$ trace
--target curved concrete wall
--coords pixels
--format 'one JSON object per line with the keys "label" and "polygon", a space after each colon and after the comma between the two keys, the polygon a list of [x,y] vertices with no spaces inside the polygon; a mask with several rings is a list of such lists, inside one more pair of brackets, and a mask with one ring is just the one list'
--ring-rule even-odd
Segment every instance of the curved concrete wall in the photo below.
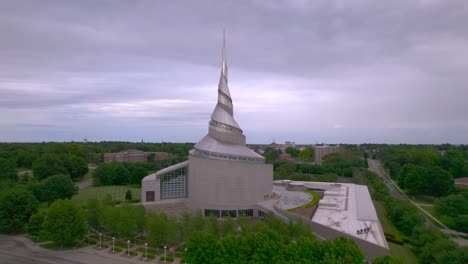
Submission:
{"label": "curved concrete wall", "polygon": [[267,195],[271,196],[273,187],[273,164],[243,162],[239,161],[211,159],[189,155],[188,185],[189,189],[187,202],[187,206],[192,210],[207,209],[232,210],[253,209],[255,203],[263,201]]}

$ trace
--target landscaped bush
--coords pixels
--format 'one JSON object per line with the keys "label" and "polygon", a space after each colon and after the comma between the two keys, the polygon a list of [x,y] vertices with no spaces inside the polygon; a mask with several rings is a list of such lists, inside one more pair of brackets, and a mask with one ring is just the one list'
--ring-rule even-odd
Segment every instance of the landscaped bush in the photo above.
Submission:
{"label": "landscaped bush", "polygon": [[147,256],[148,259],[154,259],[155,257],[155,255],[153,254],[148,253]]}
{"label": "landscaped bush", "polygon": [[86,243],[94,245],[98,243],[98,241],[90,237],[86,237],[85,240]]}
{"label": "landscaped bush", "polygon": [[168,262],[173,262],[174,260],[175,259],[171,256],[165,256],[167,257],[162,256],[160,259],[160,261],[162,261],[166,260]]}
{"label": "landscaped bush", "polygon": [[137,256],[138,254],[138,252],[132,250],[131,249],[129,253],[128,250],[125,250],[125,254],[127,255],[128,253],[132,256]]}
{"label": "landscaped bush", "polygon": [[397,239],[390,237],[386,237],[386,239],[388,242],[392,242],[392,243],[400,245],[404,245],[404,242],[398,239]]}
{"label": "landscaped bush", "polygon": [[118,247],[114,247],[114,251],[117,252],[122,252],[123,251],[122,248]]}

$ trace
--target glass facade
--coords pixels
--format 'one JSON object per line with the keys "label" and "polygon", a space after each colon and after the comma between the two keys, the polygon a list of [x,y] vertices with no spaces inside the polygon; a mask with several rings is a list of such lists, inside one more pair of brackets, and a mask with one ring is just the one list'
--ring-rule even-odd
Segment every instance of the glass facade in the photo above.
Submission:
{"label": "glass facade", "polygon": [[160,176],[160,194],[161,200],[167,199],[171,199],[184,198],[188,197],[188,184],[187,180],[188,176],[188,167],[183,167],[185,168],[178,169],[167,173]]}

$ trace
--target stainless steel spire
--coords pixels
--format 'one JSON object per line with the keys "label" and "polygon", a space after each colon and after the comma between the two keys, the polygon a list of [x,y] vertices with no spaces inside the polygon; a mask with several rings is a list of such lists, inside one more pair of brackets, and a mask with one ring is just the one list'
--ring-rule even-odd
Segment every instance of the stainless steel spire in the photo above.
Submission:
{"label": "stainless steel spire", "polygon": [[221,73],[218,88],[218,100],[215,108],[211,116],[209,135],[221,141],[233,144],[245,144],[245,137],[242,130],[235,120],[233,114],[233,106],[228,84],[228,71],[226,55],[226,36],[224,31],[223,34],[222,63]]}

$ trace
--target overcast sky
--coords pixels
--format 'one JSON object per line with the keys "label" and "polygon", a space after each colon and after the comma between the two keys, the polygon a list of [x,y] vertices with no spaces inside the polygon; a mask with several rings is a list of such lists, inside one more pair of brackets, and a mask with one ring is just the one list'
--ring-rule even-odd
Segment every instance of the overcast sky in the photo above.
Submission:
{"label": "overcast sky", "polygon": [[365,0],[281,1],[277,0],[239,1],[95,1],[44,1],[0,0],[0,142],[23,141],[80,141],[86,138],[91,141],[110,140],[160,142],[196,142],[207,133],[210,115],[216,103],[221,62],[222,28],[226,28],[230,91],[233,98],[235,118],[243,129],[249,143],[263,143],[291,141],[298,143],[468,143],[468,0],[397,0],[385,1]]}

